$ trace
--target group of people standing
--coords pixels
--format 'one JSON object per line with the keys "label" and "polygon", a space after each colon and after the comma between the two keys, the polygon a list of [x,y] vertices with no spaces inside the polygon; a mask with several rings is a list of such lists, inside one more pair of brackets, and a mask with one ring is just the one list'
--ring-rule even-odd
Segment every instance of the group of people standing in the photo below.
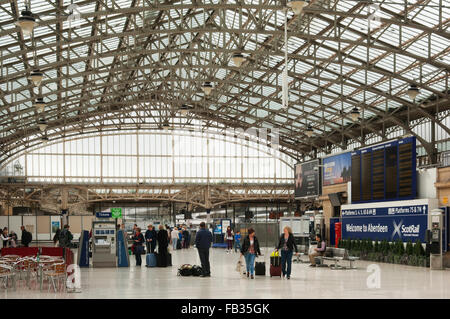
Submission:
{"label": "group of people standing", "polygon": [[[3,248],[9,247],[13,247],[14,248],[18,246],[18,238],[17,234],[13,231],[8,232],[8,227],[5,227],[1,230],[0,235],[0,239],[2,240],[3,244]],[[32,240],[32,234],[28,231],[26,230],[24,226],[21,226],[22,235],[21,238],[21,245],[24,247],[28,247]]]}
{"label": "group of people standing", "polygon": [[[190,244],[190,234],[186,227],[174,227],[170,233],[171,243],[174,251],[175,250],[179,248],[185,248],[185,249],[189,248]],[[179,247],[178,243],[180,243]]]}
{"label": "group of people standing", "polygon": [[[162,262],[161,266],[165,267],[166,265],[169,244],[173,242],[173,237],[171,237],[172,233],[177,234],[178,230],[174,233],[175,227],[170,236],[168,230],[168,226],[159,225],[158,232],[153,225],[148,225],[148,228],[144,235],[139,227],[135,224],[134,226],[132,239],[133,241],[133,247],[132,249],[136,259],[136,265],[141,266],[142,262],[142,258],[141,256],[144,252],[144,242],[146,246],[147,253],[154,253],[158,246],[158,253],[159,257]],[[184,247],[188,249],[188,246]]]}
{"label": "group of people standing", "polygon": [[[161,260],[165,260],[168,253],[168,247],[171,243],[175,249],[181,233],[185,243],[189,241],[189,237],[185,237],[185,232],[189,233],[185,227],[180,232],[175,226],[171,232],[168,226],[159,225],[159,230],[157,233],[152,225],[148,225],[148,229],[145,234],[145,236],[141,233],[141,229],[135,225],[134,231],[133,242],[136,259],[136,265],[140,266],[142,262],[141,255],[144,243],[147,245],[147,252],[153,253],[158,245],[158,254],[161,254]],[[235,251],[239,250],[242,257],[244,257],[246,265],[246,273],[247,278],[255,279],[255,259],[262,255],[259,242],[254,229],[249,228],[241,246],[241,235],[238,230],[235,235],[229,226],[224,238],[227,242],[227,253],[231,252],[234,239],[234,247]],[[291,228],[286,225],[275,249],[281,253],[281,260],[282,276],[290,280],[292,265],[292,258],[298,251]],[[212,233],[206,227],[205,222],[201,222],[199,231],[197,232],[195,240],[195,247],[197,248],[202,268],[202,273],[201,277],[211,277],[211,272],[209,258],[209,250],[213,241]],[[318,243],[317,247],[309,256],[311,262],[311,266],[315,266],[315,257],[323,254],[326,248],[325,241],[317,234],[316,239]],[[184,246],[185,249],[190,246]]]}

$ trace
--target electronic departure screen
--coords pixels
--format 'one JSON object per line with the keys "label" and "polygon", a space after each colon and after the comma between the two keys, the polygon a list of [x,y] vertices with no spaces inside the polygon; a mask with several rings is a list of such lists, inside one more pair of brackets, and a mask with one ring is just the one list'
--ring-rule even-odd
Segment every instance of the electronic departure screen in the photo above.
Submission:
{"label": "electronic departure screen", "polygon": [[371,200],[371,167],[371,152],[367,152],[362,154],[361,166],[361,170],[362,196],[361,196],[363,201],[367,201]]}
{"label": "electronic departure screen", "polygon": [[397,197],[397,176],[397,147],[386,147],[385,150],[385,157],[386,179],[386,188],[385,197],[388,199],[393,199]]}
{"label": "electronic departure screen", "polygon": [[378,149],[372,151],[372,168],[373,176],[372,174],[373,190],[373,200],[379,200],[384,199],[384,161],[384,149]]}
{"label": "electronic departure screen", "polygon": [[[412,185],[413,173],[411,169],[411,160],[413,155],[412,148],[412,143],[405,143],[398,146],[399,152],[399,197],[403,197],[415,195],[413,191]],[[415,157],[415,151],[414,154]]]}
{"label": "electronic departure screen", "polygon": [[363,149],[352,153],[352,173],[351,177],[352,203],[373,201],[411,199],[416,197],[416,159],[415,154],[416,142],[415,137],[409,137],[404,139]]}
{"label": "electronic departure screen", "polygon": [[352,154],[351,161],[351,190],[352,202],[356,202],[361,201],[360,192],[361,183],[360,183],[361,157],[359,153],[355,153],[357,154]]}

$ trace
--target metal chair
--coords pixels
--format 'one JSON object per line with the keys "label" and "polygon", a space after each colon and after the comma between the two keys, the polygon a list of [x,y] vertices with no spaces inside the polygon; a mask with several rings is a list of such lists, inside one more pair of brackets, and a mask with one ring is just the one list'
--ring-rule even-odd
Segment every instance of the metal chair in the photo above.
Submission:
{"label": "metal chair", "polygon": [[6,289],[8,289],[8,283],[11,278],[12,280],[12,284],[15,291],[16,287],[16,274],[13,267],[3,264],[1,264],[0,267],[0,279],[3,280],[5,290]]}
{"label": "metal chair", "polygon": [[[57,292],[56,283],[55,283],[57,280],[59,288],[61,285],[61,280],[63,284],[63,288],[65,289],[66,285],[65,286],[66,274],[66,266],[63,262],[59,264],[55,264],[53,265],[54,269],[50,272],[44,273],[44,277],[50,279],[56,293]],[[49,286],[48,290],[50,291],[50,283]]]}

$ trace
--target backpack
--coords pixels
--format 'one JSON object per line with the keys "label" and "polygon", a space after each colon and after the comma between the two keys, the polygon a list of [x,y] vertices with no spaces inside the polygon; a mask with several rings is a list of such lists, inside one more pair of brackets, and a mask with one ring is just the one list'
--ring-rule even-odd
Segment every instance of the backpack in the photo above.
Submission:
{"label": "backpack", "polygon": [[193,266],[192,267],[192,276],[198,276],[202,275],[202,268],[199,266],[195,265]]}
{"label": "backpack", "polygon": [[59,235],[59,243],[60,247],[65,247],[66,243],[67,232],[66,230],[62,230]]}
{"label": "backpack", "polygon": [[189,264],[183,264],[178,270],[178,276],[189,276],[193,275],[193,271],[192,273],[193,266]]}

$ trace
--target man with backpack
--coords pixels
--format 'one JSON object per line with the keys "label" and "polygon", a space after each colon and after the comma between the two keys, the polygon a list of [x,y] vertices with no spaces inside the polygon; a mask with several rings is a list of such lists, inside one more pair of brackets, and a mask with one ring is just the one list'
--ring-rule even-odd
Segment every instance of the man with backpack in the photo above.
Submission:
{"label": "man with backpack", "polygon": [[21,242],[24,247],[28,247],[29,245],[32,241],[32,234],[26,230],[24,226],[21,226],[22,235],[21,238]]}
{"label": "man with backpack", "polygon": [[65,226],[64,224],[64,229],[61,231],[59,239],[59,247],[68,248],[70,248],[72,244],[71,243],[73,236],[69,230],[70,226],[66,224]]}

